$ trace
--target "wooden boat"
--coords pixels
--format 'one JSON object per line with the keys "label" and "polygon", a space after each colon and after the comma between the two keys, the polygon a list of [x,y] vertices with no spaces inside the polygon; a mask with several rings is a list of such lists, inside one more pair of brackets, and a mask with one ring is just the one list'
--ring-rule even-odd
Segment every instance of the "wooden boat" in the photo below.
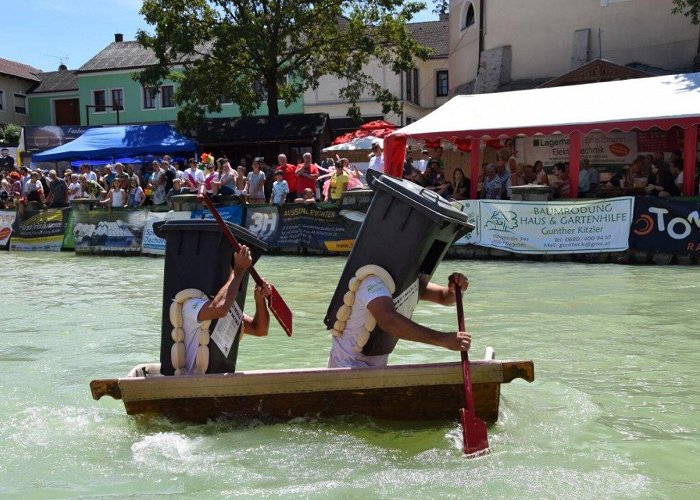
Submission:
{"label": "wooden boat", "polygon": [[[160,376],[160,363],[144,364],[135,367],[125,378],[94,380],[90,384],[93,398],[97,400],[106,395],[122,400],[128,414],[161,414],[173,419],[200,423],[223,417],[277,420],[304,416],[327,417],[350,414],[366,415],[377,418],[423,421],[456,419],[464,402],[463,380],[460,362],[414,365],[398,365],[379,368],[328,368],[246,371],[234,373],[181,376]],[[489,347],[485,359],[470,362],[477,417],[488,423],[495,423],[498,417],[501,384],[520,378],[530,382],[534,380],[533,361],[497,360]]]}

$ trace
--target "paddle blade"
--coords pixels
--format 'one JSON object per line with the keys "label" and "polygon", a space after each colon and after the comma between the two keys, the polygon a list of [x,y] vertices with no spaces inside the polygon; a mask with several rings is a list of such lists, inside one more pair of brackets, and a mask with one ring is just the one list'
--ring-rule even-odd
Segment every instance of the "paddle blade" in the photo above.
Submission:
{"label": "paddle blade", "polygon": [[288,336],[292,336],[292,318],[293,316],[291,311],[279,293],[274,286],[271,285],[271,294],[268,298],[268,305],[270,310],[278,321],[280,325]]}
{"label": "paddle blade", "polygon": [[468,457],[478,456],[488,452],[489,445],[488,444],[487,430],[485,422],[468,412],[465,408],[459,410],[463,430],[464,452]]}

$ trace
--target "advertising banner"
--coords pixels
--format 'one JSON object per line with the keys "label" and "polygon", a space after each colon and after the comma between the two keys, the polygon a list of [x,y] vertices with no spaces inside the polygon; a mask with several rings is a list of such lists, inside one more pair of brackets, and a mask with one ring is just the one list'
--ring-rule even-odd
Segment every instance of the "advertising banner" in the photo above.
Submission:
{"label": "advertising banner", "polygon": [[589,200],[558,202],[534,202],[526,201],[516,202],[480,200],[478,216],[479,245],[518,253],[535,254],[586,253],[622,251],[628,249],[628,240],[634,201],[633,197],[622,197],[599,200]]}
{"label": "advertising banner", "polygon": [[90,127],[80,126],[25,126],[24,131],[25,151],[32,153],[41,152],[67,143],[75,139],[84,133]]}
{"label": "advertising banner", "polygon": [[467,245],[471,244],[475,245],[479,245],[479,230],[477,217],[478,211],[479,200],[465,200],[459,202],[461,206],[461,211],[466,214],[468,218],[468,222],[474,226],[474,230],[468,233],[453,243],[455,245]]}
{"label": "advertising banner", "polygon": [[[243,209],[244,205],[236,204],[238,205],[231,205],[216,207],[223,220],[240,226],[242,224],[243,216]],[[190,218],[195,219],[213,219],[214,217],[208,209],[200,209],[190,212]]]}
{"label": "advertising banner", "polygon": [[0,211],[0,249],[8,249],[10,240],[12,233],[12,226],[16,218],[16,214],[15,210],[9,211],[2,210],[4,211]]}
{"label": "advertising banner", "polygon": [[638,197],[635,203],[634,219],[630,232],[630,248],[634,250],[656,253],[663,253],[677,255],[700,256],[700,202],[694,201],[680,201],[654,197]]}
{"label": "advertising banner", "polygon": [[[588,159],[592,165],[613,164],[625,164],[632,163],[637,154],[637,132],[612,132],[607,134],[597,133],[588,134],[582,137],[581,159]],[[524,156],[517,155],[520,162],[532,165],[537,161],[542,161],[545,166],[550,166],[556,163],[569,161],[569,138],[565,135],[549,135],[526,138],[516,142],[518,145],[522,144]]]}
{"label": "advertising banner", "polygon": [[107,210],[75,211],[75,224],[73,232],[75,249],[76,253],[103,254],[140,254],[142,237],[148,210],[116,209]]}
{"label": "advertising banner", "polygon": [[268,244],[270,248],[285,249],[299,247],[337,252],[350,252],[364,215],[355,211],[341,210],[336,205],[314,204],[287,204],[279,206],[248,206],[246,210],[246,228]]}
{"label": "advertising banner", "polygon": [[38,210],[27,209],[24,214],[15,221],[15,230],[10,243],[10,251],[60,251],[64,240],[64,233],[70,208]]}
{"label": "advertising banner", "polygon": [[146,217],[143,233],[141,249],[142,254],[157,255],[165,255],[166,240],[156,235],[153,229],[154,223],[169,220],[191,219],[191,212],[187,211],[180,211],[176,212],[172,211],[170,212],[149,212]]}

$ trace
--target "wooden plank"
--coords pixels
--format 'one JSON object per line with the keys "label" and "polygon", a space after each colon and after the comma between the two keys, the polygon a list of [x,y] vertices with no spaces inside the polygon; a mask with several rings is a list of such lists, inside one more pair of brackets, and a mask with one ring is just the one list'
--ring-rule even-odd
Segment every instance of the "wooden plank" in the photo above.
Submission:
{"label": "wooden plank", "polygon": [[[256,395],[209,398],[180,398],[125,401],[125,406],[128,414],[156,413],[165,415],[172,419],[200,423],[223,416],[237,418],[257,418],[266,421],[275,421],[307,416],[322,418],[356,414],[385,419],[421,421],[446,420],[457,420],[460,408],[464,406],[463,389],[461,384],[445,385],[392,388],[379,388],[349,391],[327,391],[307,393]],[[495,423],[498,417],[500,383],[474,385],[475,408],[477,416],[488,423]]]}

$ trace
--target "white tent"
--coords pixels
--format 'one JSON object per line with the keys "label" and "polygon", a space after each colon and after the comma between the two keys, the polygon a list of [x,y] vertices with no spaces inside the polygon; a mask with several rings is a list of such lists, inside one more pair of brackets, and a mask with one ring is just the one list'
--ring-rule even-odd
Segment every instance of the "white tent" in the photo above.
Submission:
{"label": "white tent", "polygon": [[[389,174],[400,175],[403,164],[403,153],[407,139],[436,141],[443,140],[462,145],[479,144],[481,140],[492,138],[557,134],[569,135],[571,152],[572,178],[577,178],[581,136],[596,131],[602,132],[658,129],[667,130],[675,126],[685,129],[685,179],[693,180],[695,171],[697,127],[700,122],[700,73],[691,73],[599,83],[489,94],[457,96],[425,117],[394,132],[385,139],[385,164]],[[477,159],[472,161],[472,175],[477,174],[479,165]],[[688,195],[690,183],[685,191]]]}

